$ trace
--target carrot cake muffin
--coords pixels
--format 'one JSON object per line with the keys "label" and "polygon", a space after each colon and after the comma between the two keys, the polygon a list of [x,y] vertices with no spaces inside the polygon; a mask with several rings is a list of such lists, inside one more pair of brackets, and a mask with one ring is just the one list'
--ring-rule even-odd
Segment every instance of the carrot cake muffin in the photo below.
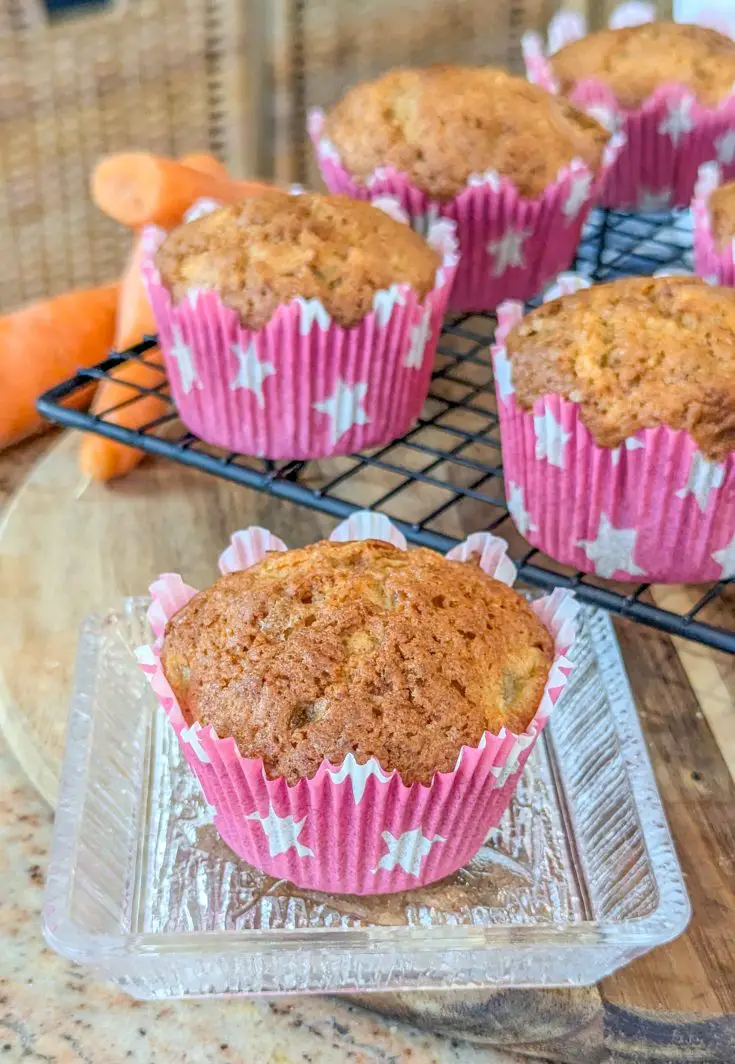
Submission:
{"label": "carrot cake muffin", "polygon": [[510,332],[505,345],[511,362],[515,397],[521,408],[530,409],[536,400],[551,392],[580,404],[582,418],[597,444],[612,449],[641,429],[664,425],[689,432],[706,458],[717,462],[735,449],[735,290],[711,286],[693,276],[660,278],[628,278],[586,289],[542,305],[530,313]]}
{"label": "carrot cake muffin", "polygon": [[211,212],[174,230],[161,245],[155,260],[163,282],[177,303],[193,288],[218,291],[223,304],[237,311],[245,328],[260,329],[268,323],[277,307],[299,297],[319,300],[333,321],[344,327],[355,325],[373,308],[374,293],[398,283],[410,283],[422,301],[434,286],[440,257],[420,236],[376,207],[341,196],[306,194],[295,196],[275,190]]}
{"label": "carrot cake muffin", "polygon": [[669,22],[652,22],[619,29],[610,29],[588,35],[563,47],[551,57],[550,61],[563,94],[569,94],[580,81],[590,78],[600,81],[611,89],[622,106],[629,109],[638,108],[661,84],[676,83],[688,87],[702,104],[714,106],[731,93],[735,79],[735,41],[710,28]]}
{"label": "carrot cake muffin", "polygon": [[599,169],[609,132],[565,101],[505,71],[491,68],[438,65],[423,69],[396,69],[352,88],[327,114],[323,133],[336,148],[346,169],[364,184],[377,167],[390,167],[409,176],[413,183],[435,199],[450,199],[463,189],[470,175],[492,170],[513,180],[523,196],[535,197],[554,181],[561,167],[578,157],[594,171]]}
{"label": "carrot cake muffin", "polygon": [[250,569],[225,576],[193,598],[167,625],[160,661],[188,724],[212,725],[220,738],[233,737],[243,758],[262,758],[269,778],[283,777],[290,783],[313,776],[324,759],[339,765],[350,752],[361,763],[374,756],[386,772],[396,768],[405,783],[429,783],[436,771],[453,771],[462,745],[476,746],[486,730],[496,733],[504,726],[516,734],[526,729],[539,706],[554,656],[552,636],[521,596],[471,563],[450,561],[427,549],[404,551],[381,541],[323,542],[299,550],[270,554]]}

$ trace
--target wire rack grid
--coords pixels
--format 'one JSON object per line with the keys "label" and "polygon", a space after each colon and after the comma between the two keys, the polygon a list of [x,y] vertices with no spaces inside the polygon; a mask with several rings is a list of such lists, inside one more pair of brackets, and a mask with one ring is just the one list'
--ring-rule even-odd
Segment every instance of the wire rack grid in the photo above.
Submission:
{"label": "wire rack grid", "polygon": [[[441,337],[429,397],[418,422],[404,437],[374,451],[320,462],[272,462],[218,450],[184,430],[170,398],[164,371],[156,366],[147,371],[151,386],[129,385],[130,394],[111,408],[92,414],[64,405],[91,381],[104,381],[117,366],[128,360],[144,361],[155,341],[152,337],[126,352],[112,354],[107,360],[46,392],[37,403],[44,417],[70,427],[95,432],[261,491],[342,518],[363,507],[383,511],[397,523],[410,542],[444,551],[472,530],[486,528],[507,537],[522,580],[536,588],[570,587],[583,601],[663,631],[735,654],[735,631],[721,620],[729,611],[717,608],[734,588],[730,580],[702,587],[699,598],[681,613],[655,605],[648,584],[623,585],[561,567],[527,544],[514,529],[505,501],[490,352],[496,321],[493,315],[463,315],[448,318]],[[635,215],[609,211],[594,211],[586,227],[574,268],[597,281],[660,271],[691,272],[691,219],[688,211]],[[119,411],[149,395],[161,397],[167,411],[136,430],[116,423]]]}

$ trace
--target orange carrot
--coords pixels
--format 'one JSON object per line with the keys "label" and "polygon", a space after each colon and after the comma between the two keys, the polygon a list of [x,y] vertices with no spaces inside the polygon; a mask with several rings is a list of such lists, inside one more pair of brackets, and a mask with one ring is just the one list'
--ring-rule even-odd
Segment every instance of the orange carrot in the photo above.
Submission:
{"label": "orange carrot", "polygon": [[[137,388],[156,388],[163,380],[161,369],[163,359],[157,346],[144,354],[145,363],[137,360],[124,363],[111,372],[112,380],[104,381],[99,387],[92,407],[93,411],[104,416],[105,422],[132,428],[140,428],[170,411],[170,404],[157,395],[138,396]],[[107,438],[89,434],[82,438],[79,453],[79,466],[84,474],[96,480],[106,481],[125,474],[137,466],[144,454],[140,450]],[[125,405],[115,408],[133,399]]]}
{"label": "orange carrot", "polygon": [[204,153],[190,153],[180,157],[179,162],[183,165],[199,172],[218,179],[230,180],[229,175],[225,166],[211,155]]}
{"label": "orange carrot", "polygon": [[171,159],[141,152],[109,155],[100,160],[92,174],[91,189],[94,202],[102,211],[122,224],[134,228],[149,224],[156,224],[168,228],[179,223],[184,213],[199,197],[210,197],[225,202],[233,202],[270,187],[260,182],[225,180],[183,165]]}
{"label": "orange carrot", "polygon": [[118,300],[115,336],[115,346],[117,350],[122,351],[140,342],[146,334],[156,333],[156,324],[145,287],[141,269],[143,248],[140,237],[136,237],[121,280]]}
{"label": "orange carrot", "polygon": [[[0,316],[0,391],[4,398],[0,413],[0,447],[5,447],[41,429],[46,424],[35,409],[35,400],[43,391],[61,382],[82,367],[88,367],[104,359],[113,342],[118,285],[114,283],[90,289],[72,291],[47,300],[32,303],[16,311]],[[85,395],[76,396],[76,405],[85,405]]]}

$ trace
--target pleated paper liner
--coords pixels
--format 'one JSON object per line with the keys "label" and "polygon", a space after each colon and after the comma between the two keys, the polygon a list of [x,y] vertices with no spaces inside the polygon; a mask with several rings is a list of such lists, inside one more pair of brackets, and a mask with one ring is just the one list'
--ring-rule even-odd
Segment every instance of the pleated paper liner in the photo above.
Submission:
{"label": "pleated paper liner", "polygon": [[735,287],[735,234],[724,244],[716,246],[711,225],[710,196],[722,183],[722,174],[716,163],[710,162],[700,167],[698,179],[692,204],[694,255],[695,272],[711,283]]}
{"label": "pleated paper liner", "polygon": [[533,199],[522,196],[512,181],[492,171],[471,176],[465,189],[450,200],[434,201],[405,175],[385,166],[377,169],[365,185],[355,180],[343,165],[336,147],[323,136],[324,114],[317,109],[310,114],[309,130],[322,176],[329,190],[367,201],[382,196],[396,197],[416,230],[424,233],[439,217],[454,221],[461,255],[448,305],[450,310],[464,312],[491,310],[508,297],[527,301],[574,259],[585,219],[598,194],[600,184],[622,147],[622,138],[614,136],[606,147],[601,171],[596,174],[579,158],[560,169],[555,182]]}
{"label": "pleated paper liner", "polygon": [[708,582],[735,575],[735,455],[731,454],[722,462],[707,461],[688,433],[663,426],[640,430],[613,449],[599,446],[581,420],[580,405],[553,393],[536,400],[532,410],[524,410],[516,403],[512,369],[504,344],[509,331],[524,317],[521,304],[509,303],[499,308],[499,322],[493,354],[506,494],[515,525],[528,542],[565,565],[606,578],[662,583]]}
{"label": "pleated paper liner", "polygon": [[[196,593],[178,575],[166,574],[152,586],[153,603],[149,615],[157,642],[137,652],[142,666],[179,739],[184,756],[200,782],[220,835],[242,859],[276,878],[286,878],[300,887],[336,893],[367,894],[396,892],[431,883],[459,869],[473,857],[506,810],[525,763],[565,685],[571,666],[566,654],[574,640],[576,606],[570,593],[559,590],[533,603],[534,610],[555,638],[556,655],[539,708],[525,733],[485,733],[476,748],[462,747],[453,772],[437,773],[430,785],[404,785],[396,771],[386,772],[374,758],[361,765],[349,754],[340,766],[324,762],[314,777],[290,786],[281,778],[268,780],[262,760],[242,758],[232,738],[219,738],[210,727],[188,726],[160,666],[159,653],[166,621]],[[449,558],[476,560],[486,572],[510,585],[516,570],[506,555],[505,541],[480,532],[450,551]],[[236,533],[219,562],[224,573],[254,564],[268,550],[284,550],[283,542],[258,528]],[[334,531],[331,539],[384,539],[405,550],[405,540],[384,516],[365,512],[353,516]]]}
{"label": "pleated paper liner", "polygon": [[182,301],[174,303],[152,260],[165,234],[153,227],[145,233],[146,249],[143,268],[174,400],[185,427],[205,442],[236,452],[269,459],[311,459],[347,454],[389,442],[403,435],[417,419],[428,393],[436,347],[457,262],[456,243],[449,222],[432,226],[427,238],[443,256],[434,287],[423,301],[409,284],[395,284],[374,294],[373,309],[355,325],[346,329],[332,321],[320,300],[298,298],[277,308],[269,323],[258,330],[244,328],[237,313],[224,305],[215,291],[192,289]]}

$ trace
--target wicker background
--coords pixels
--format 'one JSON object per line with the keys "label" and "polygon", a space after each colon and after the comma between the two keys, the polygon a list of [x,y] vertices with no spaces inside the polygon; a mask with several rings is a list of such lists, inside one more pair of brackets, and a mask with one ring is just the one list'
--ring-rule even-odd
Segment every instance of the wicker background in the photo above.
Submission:
{"label": "wicker background", "polygon": [[[284,181],[317,181],[304,130],[306,111],[314,105],[330,106],[348,85],[400,63],[424,63],[441,60],[499,63],[520,70],[520,38],[527,28],[543,29],[559,3],[554,0],[112,0],[101,10],[79,8],[71,18],[49,20],[43,0],[0,0],[0,289],[0,311],[32,298],[108,279],[118,274],[130,243],[130,234],[97,212],[88,197],[88,175],[99,154],[138,147],[166,154],[208,149],[221,157],[236,174],[272,176]],[[589,24],[603,24],[614,0],[590,4]]]}

